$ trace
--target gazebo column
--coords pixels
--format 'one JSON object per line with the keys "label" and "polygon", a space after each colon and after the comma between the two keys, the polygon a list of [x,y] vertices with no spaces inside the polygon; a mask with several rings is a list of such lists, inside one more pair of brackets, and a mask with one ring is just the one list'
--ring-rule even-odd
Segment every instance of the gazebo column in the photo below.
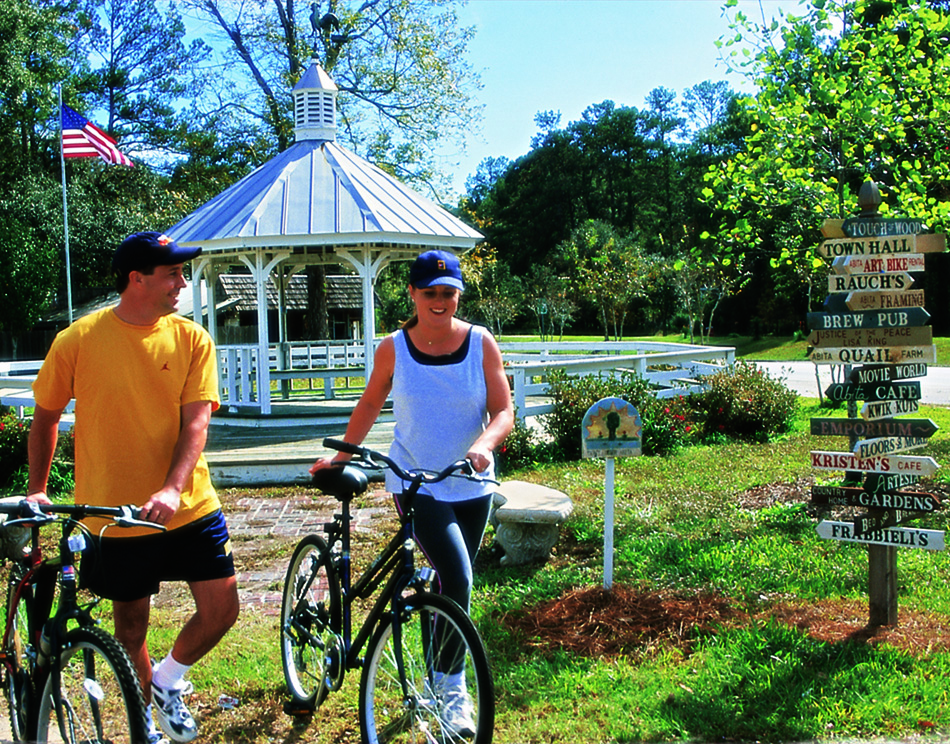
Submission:
{"label": "gazebo column", "polygon": [[269,356],[269,332],[266,287],[267,278],[276,266],[282,261],[288,258],[290,252],[282,252],[273,255],[265,265],[265,253],[259,249],[255,253],[253,265],[247,256],[241,255],[240,259],[249,269],[255,281],[257,294],[258,332],[258,356],[256,373],[257,391],[257,396],[262,414],[271,414],[271,406]]}
{"label": "gazebo column", "polygon": [[384,256],[384,252],[380,251],[374,260],[371,249],[364,245],[360,250],[360,255],[356,257],[350,249],[338,248],[336,252],[354,266],[361,279],[362,287],[363,323],[365,379],[367,383],[372,373],[375,346],[375,308],[374,285],[379,271],[389,262]]}

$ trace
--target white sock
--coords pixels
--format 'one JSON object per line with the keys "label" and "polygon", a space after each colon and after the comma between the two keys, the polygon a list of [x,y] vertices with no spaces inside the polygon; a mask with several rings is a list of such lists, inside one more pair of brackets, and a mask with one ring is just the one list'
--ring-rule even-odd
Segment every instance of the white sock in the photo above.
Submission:
{"label": "white sock", "polygon": [[173,689],[182,686],[182,680],[184,676],[190,668],[190,665],[186,665],[176,662],[170,651],[163,661],[153,668],[152,681],[158,687],[164,689]]}

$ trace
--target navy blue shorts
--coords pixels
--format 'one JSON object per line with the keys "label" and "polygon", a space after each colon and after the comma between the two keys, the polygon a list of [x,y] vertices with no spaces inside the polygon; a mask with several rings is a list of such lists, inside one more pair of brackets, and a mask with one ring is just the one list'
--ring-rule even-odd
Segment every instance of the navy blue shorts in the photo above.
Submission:
{"label": "navy blue shorts", "polygon": [[192,582],[226,578],[236,575],[227,526],[222,512],[219,510],[196,521],[171,531],[127,538],[87,537],[88,545],[83,551],[80,575],[80,586],[101,597],[119,601],[133,601],[158,593],[162,581],[179,581]]}

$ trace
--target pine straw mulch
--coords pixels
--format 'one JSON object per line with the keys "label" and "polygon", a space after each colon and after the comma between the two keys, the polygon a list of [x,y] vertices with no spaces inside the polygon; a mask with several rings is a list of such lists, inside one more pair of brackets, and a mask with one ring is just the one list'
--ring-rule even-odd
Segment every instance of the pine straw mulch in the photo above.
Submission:
{"label": "pine straw mulch", "polygon": [[[587,656],[609,656],[645,652],[659,645],[672,646],[688,654],[698,639],[721,628],[773,620],[797,629],[816,639],[830,643],[849,642],[877,645],[884,643],[915,655],[950,650],[950,617],[900,609],[897,626],[869,626],[867,602],[845,599],[808,602],[785,598],[769,600],[750,612],[736,601],[707,592],[690,594],[643,591],[629,586],[615,585],[609,591],[600,587],[571,590],[557,599],[538,604],[525,613],[506,617],[504,622],[522,636],[526,645],[547,652],[560,649]],[[780,503],[806,503],[810,497],[811,479],[801,479],[791,484],[768,484],[739,494],[740,505],[747,509],[761,509]]]}

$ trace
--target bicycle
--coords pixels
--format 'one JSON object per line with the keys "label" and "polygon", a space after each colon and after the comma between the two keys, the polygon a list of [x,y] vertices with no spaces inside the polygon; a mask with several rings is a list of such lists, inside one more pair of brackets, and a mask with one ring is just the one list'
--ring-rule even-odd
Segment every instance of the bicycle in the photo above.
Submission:
{"label": "bicycle", "polygon": [[[165,527],[136,518],[139,507],[41,504],[25,500],[0,503],[0,513],[9,517],[0,528],[8,545],[21,546],[6,555],[12,562],[6,593],[6,615],[0,657],[9,705],[11,732],[16,741],[87,743],[100,742],[148,742],[145,702],[138,675],[123,645],[98,625],[91,613],[100,599],[79,603],[75,558],[85,546],[89,530],[79,521],[87,517],[111,517],[112,525],[121,527],[144,526],[160,530]],[[61,525],[57,555],[45,557],[40,540],[41,527],[55,523]],[[51,612],[57,585],[60,593],[56,611]],[[30,537],[19,542],[15,536],[18,531]]]}
{"label": "bicycle", "polygon": [[[297,544],[286,575],[282,600],[280,644],[284,676],[293,698],[290,708],[312,713],[332,691],[340,689],[346,671],[360,668],[359,719],[363,742],[429,742],[471,740],[478,744],[491,742],[494,725],[494,688],[488,658],[480,637],[468,614],[454,601],[426,590],[434,572],[430,567],[414,568],[413,500],[422,483],[435,483],[452,476],[479,480],[468,461],[461,460],[436,473],[428,471],[406,472],[384,454],[336,440],[324,439],[324,446],[359,457],[348,465],[319,471],[314,478],[315,485],[341,503],[342,508],[324,528],[327,538],[312,533]],[[351,583],[350,532],[350,503],[369,488],[365,469],[377,471],[385,465],[408,485],[401,496],[403,511],[396,534],[355,583]],[[463,678],[469,699],[463,701],[474,725],[460,725],[451,708],[459,704],[459,689],[446,683],[450,673]],[[370,597],[387,580],[354,638],[352,632],[352,603]]]}

